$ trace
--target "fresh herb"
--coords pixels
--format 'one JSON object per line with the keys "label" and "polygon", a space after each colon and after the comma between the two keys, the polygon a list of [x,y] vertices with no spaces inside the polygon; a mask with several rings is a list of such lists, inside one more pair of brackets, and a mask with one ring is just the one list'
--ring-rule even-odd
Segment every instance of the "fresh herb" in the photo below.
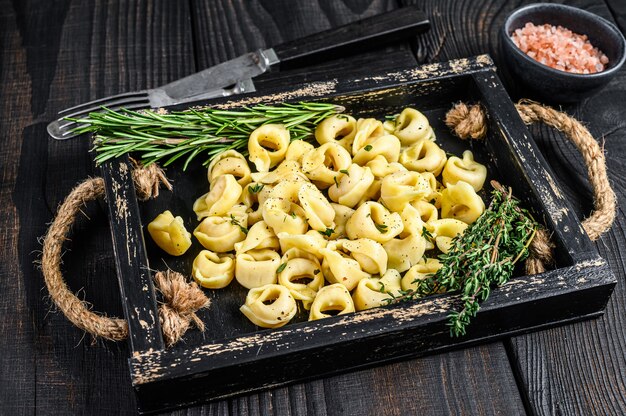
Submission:
{"label": "fresh herb", "polygon": [[349,171],[346,169],[341,169],[339,172],[346,174],[348,177],[349,175]]}
{"label": "fresh herb", "polygon": [[424,226],[423,225],[422,232],[422,236],[430,240],[434,239],[433,238],[433,236],[431,232]]}
{"label": "fresh herb", "polygon": [[333,178],[336,186],[338,187],[339,185],[337,178],[337,176],[334,176]]}
{"label": "fresh herb", "polygon": [[382,293],[386,293],[386,291],[384,283],[380,282],[379,281],[380,287],[379,291]]}
{"label": "fresh herb", "polygon": [[385,233],[388,231],[388,229],[387,231],[388,226],[384,224],[376,224],[375,222],[375,225],[379,232],[384,234]]}
{"label": "fresh herb", "polygon": [[264,184],[256,184],[248,187],[250,194],[256,194],[260,192],[264,187]]}
{"label": "fresh herb", "polygon": [[436,273],[418,282],[417,290],[404,293],[391,301],[394,302],[418,298],[443,291],[460,291],[462,303],[461,309],[450,313],[448,325],[452,336],[464,335],[468,325],[480,308],[479,303],[487,299],[492,288],[505,284],[511,277],[517,262],[525,259],[528,255],[528,247],[534,237],[538,225],[527,211],[519,207],[519,201],[512,197],[511,189],[506,189],[496,182],[492,181],[493,191],[490,205],[480,217],[466,229],[462,236],[454,238],[449,253],[438,256],[443,265]]}
{"label": "fresh herb", "polygon": [[369,152],[370,151],[371,151],[373,147],[371,146],[373,145],[369,145],[369,144],[365,146],[364,149],[364,150]]}
{"label": "fresh herb", "polygon": [[295,212],[290,212],[291,217],[295,219],[296,219],[297,216]]}
{"label": "fresh herb", "polygon": [[334,233],[334,229],[330,228],[326,228],[326,230],[324,231],[320,231],[318,230],[319,233],[327,237],[329,237]]}
{"label": "fresh herb", "polygon": [[287,264],[288,263],[283,263],[277,268],[276,272],[279,273],[280,273],[286,268]]}
{"label": "fresh herb", "polygon": [[249,231],[248,228],[245,227],[240,224],[239,220],[236,219],[232,213],[230,216],[231,220],[231,224],[238,226],[242,233],[247,235]]}
{"label": "fresh herb", "polygon": [[321,272],[320,271],[319,269],[315,269],[313,272],[314,275],[316,275]]}
{"label": "fresh herb", "polygon": [[261,105],[239,108],[235,110],[224,110],[215,108],[191,109],[167,113],[151,110],[132,111],[125,109],[114,111],[103,107],[104,112],[93,112],[84,118],[65,118],[81,125],[72,131],[80,134],[89,132],[94,133],[94,148],[97,154],[94,161],[98,164],[134,151],[139,154],[144,165],[160,161],[166,166],[181,158],[185,161],[183,169],[197,156],[203,157],[206,166],[214,156],[226,150],[233,149],[246,153],[248,136],[259,126],[272,123],[283,124],[290,132],[291,140],[304,139],[311,137],[316,126],[325,118],[344,111],[343,107],[325,103],[309,102],[301,102],[296,104],[283,103],[275,106]]}

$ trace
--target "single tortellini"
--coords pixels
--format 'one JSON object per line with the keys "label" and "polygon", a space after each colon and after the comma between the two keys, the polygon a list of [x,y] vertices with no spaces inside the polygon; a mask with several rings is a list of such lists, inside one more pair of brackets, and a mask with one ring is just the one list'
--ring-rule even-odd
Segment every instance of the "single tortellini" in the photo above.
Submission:
{"label": "single tortellini", "polygon": [[442,263],[438,259],[432,258],[421,259],[421,261],[412,267],[406,272],[401,281],[401,288],[406,291],[411,290],[416,291],[420,281],[425,279],[436,272],[442,267]]}
{"label": "single tortellini", "polygon": [[321,145],[328,143],[336,143],[346,150],[350,151],[356,132],[357,121],[351,116],[343,114],[337,114],[329,117],[322,121],[316,128],[315,133],[315,137],[318,143]]}
{"label": "single tortellini", "polygon": [[356,164],[351,164],[348,169],[338,175],[338,179],[329,189],[328,194],[331,200],[340,204],[351,208],[358,204],[363,198],[374,181],[374,176],[368,167],[362,167]]}
{"label": "single tortellini", "polygon": [[436,176],[440,174],[446,164],[447,158],[445,151],[439,147],[436,143],[428,140],[421,140],[412,145],[401,152],[399,160],[400,163],[410,170],[418,172],[431,172]]}
{"label": "single tortellini", "polygon": [[197,216],[198,220],[208,216],[220,216],[226,214],[234,205],[238,203],[243,191],[241,186],[233,175],[229,174],[225,174],[216,178],[213,183],[209,192],[203,195],[196,200],[193,205],[193,209]]}
{"label": "single tortellini", "polygon": [[227,217],[212,216],[204,218],[202,222],[197,226],[193,233],[197,240],[207,249],[218,253],[222,253],[234,250],[235,244],[245,240],[247,228],[247,214],[238,215],[232,214]]}
{"label": "single tortellini", "polygon": [[262,213],[263,219],[267,225],[271,227],[276,234],[283,232],[291,234],[303,234],[308,230],[308,225],[305,212],[300,206],[286,199],[280,198],[269,198],[263,203]]}
{"label": "single tortellini", "polygon": [[180,216],[174,217],[171,211],[167,210],[160,214],[151,222],[147,225],[148,231],[152,238],[159,247],[169,254],[175,256],[179,256],[183,254],[188,250],[192,243],[191,238],[191,234],[185,228],[183,220]]}
{"label": "single tortellini", "polygon": [[248,146],[249,160],[255,165],[257,172],[267,172],[271,168],[280,163],[285,157],[290,141],[290,133],[283,124],[266,124],[259,127],[252,132],[248,140]]}
{"label": "single tortellini", "polygon": [[387,263],[388,257],[386,252],[382,245],[379,243],[370,239],[363,238],[354,240],[343,239],[337,240],[336,244],[358,262],[362,270],[368,273],[383,275],[387,270]]}
{"label": "single tortellini", "polygon": [[347,222],[352,215],[355,211],[355,210],[347,206],[335,203],[330,203],[335,212],[335,216],[334,220],[335,224],[334,231],[330,238],[333,239],[341,238],[346,236],[345,226]]}
{"label": "single tortellini", "polygon": [[245,240],[234,244],[234,248],[237,253],[243,253],[251,250],[266,249],[270,249],[277,250],[279,247],[279,243],[278,238],[269,225],[264,221],[259,221],[250,227],[246,236]]}
{"label": "single tortellini", "polygon": [[342,252],[335,242],[330,242],[326,248],[320,249],[320,251],[323,256],[322,267],[322,271],[327,280],[331,283],[338,283],[343,285],[349,290],[354,289],[360,280],[370,276],[368,272],[363,271],[359,262]]}
{"label": "single tortellini", "polygon": [[399,237],[382,244],[388,256],[388,267],[403,272],[419,262],[428,247],[428,243],[423,234],[424,223],[421,219],[417,210],[412,205],[407,205],[401,215],[403,223],[403,230]]}
{"label": "single tortellini", "polygon": [[298,192],[299,205],[301,206],[304,211],[308,222],[312,229],[324,232],[325,230],[334,228],[334,222],[335,212],[329,201],[326,198],[316,186],[310,183],[303,183]]}
{"label": "single tortellini", "polygon": [[261,249],[259,250],[252,250],[236,255],[235,272],[235,279],[244,287],[250,289],[270,284],[276,283],[277,279],[277,271],[280,265],[280,256],[276,251],[269,249]]}
{"label": "single tortellini", "polygon": [[382,180],[381,193],[380,199],[389,210],[396,212],[401,212],[408,203],[416,199],[424,198],[432,192],[428,178],[417,172],[407,171],[401,171],[387,176]]}
{"label": "single tortellini", "polygon": [[[292,296],[297,300],[301,300],[305,309],[310,309],[311,304],[318,292],[324,285],[325,280],[321,270],[321,266],[318,260],[314,255],[306,256],[306,253],[296,249],[291,249],[283,255],[281,265],[286,265],[279,267],[278,279],[278,283],[289,289]],[[304,257],[302,253],[305,253]]]}
{"label": "single tortellini", "polygon": [[369,144],[371,146],[370,142],[375,138],[382,136],[385,134],[382,122],[373,118],[366,118],[357,120],[356,132],[352,146],[351,153],[355,155],[363,148]]}
{"label": "single tortellini", "polygon": [[315,256],[320,260],[324,258],[320,251],[327,246],[327,241],[318,231],[310,230],[305,234],[296,235],[285,233],[278,233],[277,238],[278,236],[281,251],[285,253],[294,248],[311,254]]}
{"label": "single tortellini", "polygon": [[349,291],[344,285],[336,283],[321,288],[317,294],[311,306],[309,317],[309,321],[327,318],[332,316],[345,314],[355,312],[355,309],[353,301]]}
{"label": "single tortellini", "polygon": [[286,324],[294,317],[297,312],[297,305],[295,300],[288,289],[280,285],[274,284],[269,284],[257,288],[253,288],[249,291],[244,304],[240,310],[249,320],[259,327],[268,328],[277,328]]}
{"label": "single tortellini", "polygon": [[382,277],[378,278],[374,277],[361,280],[353,293],[352,297],[356,311],[360,311],[382,306],[387,305],[395,297],[400,296],[401,284],[401,275],[397,270],[389,269]]}
{"label": "single tortellini", "polygon": [[192,275],[195,281],[203,287],[211,289],[219,289],[228,286],[235,276],[235,262],[233,256],[229,254],[219,256],[218,254],[208,250],[202,250],[194,260],[192,268]]}
{"label": "single tortellini", "polygon": [[449,158],[443,170],[442,175],[443,182],[446,186],[462,181],[469,183],[473,188],[477,192],[481,190],[486,179],[487,174],[487,170],[485,166],[479,163],[474,160],[473,153],[469,150],[463,151],[463,158],[461,159],[455,156]]}
{"label": "single tortellini", "polygon": [[439,250],[444,253],[448,253],[448,252],[452,246],[452,240],[456,237],[462,235],[465,230],[468,226],[466,223],[455,219],[446,218],[437,220],[430,223],[433,227],[433,231],[432,233],[435,238],[435,242]]}
{"label": "single tortellini", "polygon": [[395,128],[393,132],[394,135],[399,138],[403,146],[409,146],[417,142],[425,140],[434,140],[434,132],[427,119],[422,113],[412,108],[405,108],[395,120]]}
{"label": "single tortellini", "polygon": [[403,229],[403,224],[400,214],[395,212],[391,212],[381,204],[373,201],[368,201],[359,206],[355,211],[346,224],[346,232],[349,239],[354,240],[360,238],[368,238],[378,242],[383,243],[390,240],[401,233]]}
{"label": "single tortellini", "polygon": [[300,163],[293,160],[285,160],[278,165],[275,169],[269,172],[257,172],[250,174],[253,181],[264,184],[276,185],[283,181],[291,181],[295,182],[308,181],[308,179],[302,172]]}
{"label": "single tortellini", "polygon": [[360,165],[364,165],[375,158],[381,155],[388,163],[398,162],[401,149],[401,144],[398,138],[393,135],[385,135],[373,138],[370,138],[363,147],[356,151],[353,158],[353,162]]}
{"label": "single tortellini", "polygon": [[335,183],[336,176],[343,170],[347,169],[352,163],[351,157],[349,152],[337,143],[329,142],[302,156],[302,169],[305,175],[321,189],[325,189]]}
{"label": "single tortellini", "polygon": [[303,156],[309,152],[314,150],[314,146],[311,144],[303,140],[293,140],[290,144],[288,148],[285,156],[285,160],[290,161],[295,161],[301,163]]}
{"label": "single tortellini", "polygon": [[439,215],[437,207],[435,205],[424,200],[414,200],[409,204],[416,209],[420,218],[425,224],[426,227],[429,228],[428,223],[429,223],[438,219]]}
{"label": "single tortellini", "polygon": [[287,200],[293,203],[299,204],[298,192],[302,186],[302,182],[284,180],[278,183],[272,188],[270,193],[268,194],[270,198],[278,198]]}
{"label": "single tortellini", "polygon": [[407,170],[403,165],[397,162],[389,162],[384,156],[380,155],[367,162],[366,166],[369,167],[376,178],[383,178],[394,173]]}
{"label": "single tortellini", "polygon": [[471,185],[463,181],[459,181],[455,184],[449,184],[447,188],[442,191],[441,206],[441,214],[442,218],[453,218],[469,224],[473,223],[485,210],[485,205],[481,197],[477,194]]}
{"label": "single tortellini", "polygon": [[251,171],[245,157],[240,153],[232,149],[223,152],[215,156],[210,163],[208,167],[208,180],[211,185],[218,176],[228,174],[233,175],[241,186],[244,187],[251,182]]}

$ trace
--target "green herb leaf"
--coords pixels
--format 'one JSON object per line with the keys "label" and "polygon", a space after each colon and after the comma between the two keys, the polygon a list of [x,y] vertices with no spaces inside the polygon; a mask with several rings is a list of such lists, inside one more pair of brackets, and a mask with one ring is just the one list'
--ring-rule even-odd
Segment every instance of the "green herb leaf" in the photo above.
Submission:
{"label": "green herb leaf", "polygon": [[264,184],[256,184],[248,187],[250,194],[254,194],[258,193],[264,188]]}
{"label": "green herb leaf", "polygon": [[346,174],[348,177],[349,175],[349,171],[346,169],[341,169],[339,172]]}
{"label": "green herb leaf", "polygon": [[286,268],[287,264],[288,263],[283,263],[277,268],[276,272],[279,273],[280,273]]}
{"label": "green herb leaf", "polygon": [[369,145],[369,144],[365,146],[364,149],[364,150],[369,152],[370,151],[371,151],[373,147],[371,146],[373,145]]}
{"label": "green herb leaf", "polygon": [[384,224],[376,224],[375,222],[375,225],[379,232],[384,234],[385,233],[388,231],[388,229],[387,231],[388,226]]}
{"label": "green herb leaf", "polygon": [[320,231],[318,230],[319,233],[327,237],[329,237],[335,232],[334,229],[330,228],[326,228],[326,230],[324,231]]}

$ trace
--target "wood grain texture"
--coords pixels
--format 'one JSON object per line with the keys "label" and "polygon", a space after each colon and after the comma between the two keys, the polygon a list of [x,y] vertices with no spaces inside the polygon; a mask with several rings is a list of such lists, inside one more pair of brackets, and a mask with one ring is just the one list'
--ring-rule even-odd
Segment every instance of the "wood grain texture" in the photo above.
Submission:
{"label": "wood grain texture", "polygon": [[[187,3],[94,0],[86,2],[2,1],[1,100],[0,108],[3,145],[0,151],[2,171],[1,205],[3,209],[0,302],[0,361],[0,414],[135,414],[135,405],[127,368],[128,347],[123,343],[93,343],[59,314],[54,312],[45,290],[42,276],[34,264],[41,247],[39,241],[58,204],[78,181],[96,173],[88,151],[90,144],[83,140],[57,142],[49,139],[45,128],[48,121],[62,108],[107,94],[157,85],[194,71]],[[101,206],[94,204],[85,209],[86,218],[81,218],[76,225],[64,258],[64,270],[70,288],[94,305],[94,309],[116,316],[122,315],[119,291],[114,283],[115,273],[108,221]]]}

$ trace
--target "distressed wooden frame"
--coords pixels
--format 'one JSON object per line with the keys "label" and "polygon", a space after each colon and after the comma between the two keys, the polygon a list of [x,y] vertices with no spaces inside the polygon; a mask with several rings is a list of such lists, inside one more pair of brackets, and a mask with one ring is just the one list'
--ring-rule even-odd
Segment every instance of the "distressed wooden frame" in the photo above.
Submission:
{"label": "distressed wooden frame", "polygon": [[263,94],[256,93],[229,100],[214,100],[210,103],[227,107],[264,102],[326,100],[362,109],[370,103],[404,99],[407,95],[440,89],[461,79],[469,82],[487,111],[490,131],[486,146],[500,172],[510,172],[515,191],[541,218],[552,232],[557,246],[557,268],[539,275],[518,277],[492,292],[464,337],[451,338],[446,324],[448,311],[461,300],[457,294],[442,294],[415,301],[317,321],[291,324],[279,329],[266,330],[198,345],[185,345],[166,350],[159,327],[156,297],[148,266],[141,219],[132,181],[128,159],[122,158],[105,164],[102,169],[105,181],[118,278],[129,330],[132,353],[129,361],[132,384],[136,392],[140,412],[149,413],[260,390],[382,363],[461,347],[568,322],[601,315],[616,283],[616,279],[604,260],[600,257],[553,179],[552,171],[542,156],[498,78],[490,57],[484,55],[473,58],[458,60],[362,78],[316,82]]}

